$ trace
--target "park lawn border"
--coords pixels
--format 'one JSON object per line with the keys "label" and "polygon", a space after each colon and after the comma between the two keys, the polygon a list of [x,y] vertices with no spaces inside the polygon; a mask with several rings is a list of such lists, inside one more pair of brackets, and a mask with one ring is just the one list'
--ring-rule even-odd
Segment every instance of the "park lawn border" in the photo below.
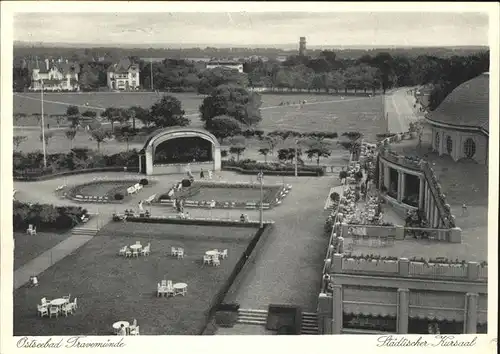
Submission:
{"label": "park lawn border", "polygon": [[[129,195],[126,191],[126,189],[133,185],[138,184],[144,178],[139,178],[135,179],[127,179],[119,180],[121,179],[111,180],[95,180],[76,185],[70,188],[69,191],[64,193],[64,196],[68,199],[78,202],[90,202],[95,203],[95,202],[115,204],[121,204],[131,199],[132,195]],[[127,187],[123,186],[117,186],[110,189],[104,196],[88,195],[82,195],[78,193],[77,189],[90,185],[104,183],[104,184],[109,183],[124,183],[129,182],[132,184]],[[124,198],[120,200],[113,199],[116,193],[122,194]],[[148,185],[141,187],[143,188],[154,185],[157,181],[148,180]],[[125,189],[125,191],[121,192],[122,189]]]}

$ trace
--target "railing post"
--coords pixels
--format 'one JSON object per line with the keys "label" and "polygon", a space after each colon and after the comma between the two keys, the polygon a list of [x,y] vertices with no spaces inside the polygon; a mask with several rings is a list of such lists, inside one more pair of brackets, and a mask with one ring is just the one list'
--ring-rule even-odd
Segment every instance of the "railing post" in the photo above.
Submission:
{"label": "railing post", "polygon": [[398,271],[400,276],[403,277],[408,277],[409,275],[409,260],[406,258],[400,258],[398,261]]}
{"label": "railing post", "polygon": [[342,265],[343,255],[337,253],[333,255],[331,270],[332,273],[342,273],[343,269],[342,270]]}
{"label": "railing post", "polygon": [[449,242],[452,243],[461,243],[461,230],[459,227],[455,227],[451,229],[450,228],[449,237]]}
{"label": "railing post", "polygon": [[479,270],[480,272],[479,266],[480,266],[478,262],[473,262],[471,261],[467,263],[467,279],[470,280],[478,280],[479,278]]}

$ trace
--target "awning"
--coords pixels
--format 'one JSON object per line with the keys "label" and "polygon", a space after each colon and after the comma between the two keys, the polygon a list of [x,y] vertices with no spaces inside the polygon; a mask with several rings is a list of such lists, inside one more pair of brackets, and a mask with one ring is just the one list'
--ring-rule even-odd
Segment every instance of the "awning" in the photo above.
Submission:
{"label": "awning", "polygon": [[397,308],[396,304],[391,305],[389,304],[364,303],[344,301],[343,304],[343,312],[346,314],[358,315],[371,316],[380,316],[384,317],[391,316],[396,317],[397,313]]}
{"label": "awning", "polygon": [[440,309],[432,308],[416,307],[410,306],[409,313],[409,318],[424,319],[442,321],[454,321],[463,322],[465,318],[465,314],[464,309],[454,309],[438,308]]}

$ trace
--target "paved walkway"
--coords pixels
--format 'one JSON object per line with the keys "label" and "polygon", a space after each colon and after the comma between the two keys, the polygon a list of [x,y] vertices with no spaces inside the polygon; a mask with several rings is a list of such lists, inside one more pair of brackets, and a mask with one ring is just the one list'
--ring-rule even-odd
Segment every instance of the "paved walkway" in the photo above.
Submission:
{"label": "paved walkway", "polygon": [[82,235],[73,235],[61,242],[51,249],[42,254],[15,271],[14,274],[14,289],[17,289],[25,284],[29,282],[31,276],[38,275],[65,257],[73,252],[93,238],[92,236]]}

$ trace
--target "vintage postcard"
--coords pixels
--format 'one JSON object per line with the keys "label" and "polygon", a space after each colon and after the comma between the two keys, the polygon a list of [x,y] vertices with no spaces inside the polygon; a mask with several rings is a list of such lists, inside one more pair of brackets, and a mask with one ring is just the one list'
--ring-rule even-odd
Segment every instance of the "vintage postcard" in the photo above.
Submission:
{"label": "vintage postcard", "polygon": [[2,2],[2,97],[1,114],[2,174],[1,233],[2,324],[1,353],[106,350],[138,351],[146,345],[165,350],[228,353],[275,349],[299,351],[317,347],[403,352],[408,350],[496,352],[497,312],[498,122],[498,4],[481,3],[388,4],[224,2],[6,2]]}

